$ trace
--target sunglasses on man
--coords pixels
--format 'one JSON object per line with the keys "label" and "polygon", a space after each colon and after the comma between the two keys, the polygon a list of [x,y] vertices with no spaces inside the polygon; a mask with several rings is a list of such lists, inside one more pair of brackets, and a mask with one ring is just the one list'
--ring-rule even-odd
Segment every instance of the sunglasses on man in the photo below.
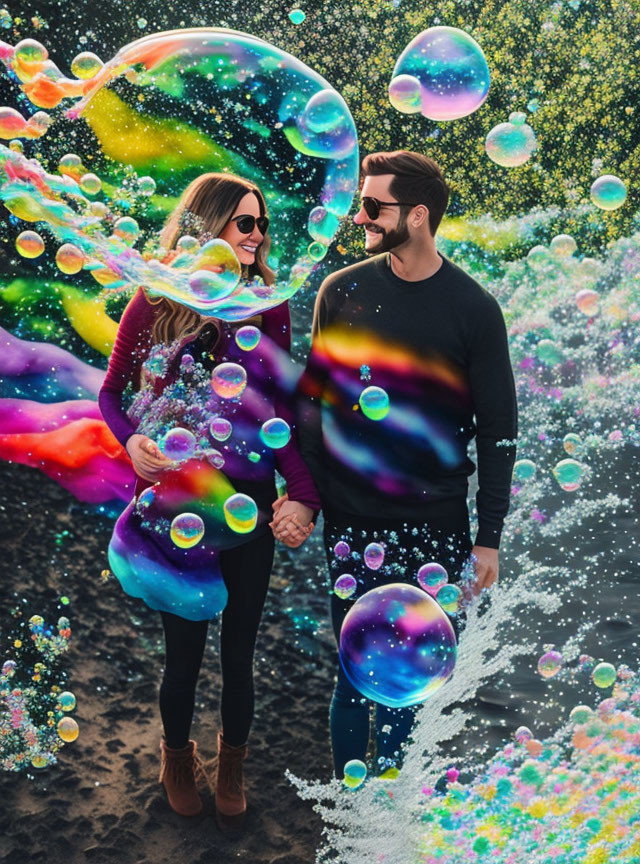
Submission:
{"label": "sunglasses on man", "polygon": [[369,196],[363,196],[361,199],[361,203],[368,217],[372,220],[377,219],[380,213],[380,208],[387,206],[402,206],[413,207],[418,205],[416,203],[402,202],[385,202]]}
{"label": "sunglasses on man", "polygon": [[252,215],[247,214],[234,217],[231,221],[235,221],[237,229],[240,233],[248,235],[253,231],[255,226],[257,225],[258,229],[263,236],[266,234],[269,224],[269,218],[265,216],[256,217]]}

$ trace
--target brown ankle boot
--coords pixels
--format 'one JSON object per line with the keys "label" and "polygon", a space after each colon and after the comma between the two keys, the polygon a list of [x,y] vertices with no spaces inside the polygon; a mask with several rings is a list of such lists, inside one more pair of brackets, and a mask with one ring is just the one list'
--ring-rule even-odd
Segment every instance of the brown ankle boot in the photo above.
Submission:
{"label": "brown ankle boot", "polygon": [[160,745],[161,753],[161,767],[159,779],[164,785],[171,808],[182,816],[191,816],[199,814],[202,809],[202,802],[196,787],[196,783],[202,772],[202,764],[197,751],[196,741],[190,740],[186,747],[178,749],[169,748],[163,738]]}
{"label": "brown ankle boot", "polygon": [[242,761],[246,758],[248,751],[248,746],[233,747],[224,742],[222,733],[218,732],[218,741],[217,773],[215,795],[216,820],[222,830],[239,827],[244,820],[246,809],[246,800],[244,786]]}

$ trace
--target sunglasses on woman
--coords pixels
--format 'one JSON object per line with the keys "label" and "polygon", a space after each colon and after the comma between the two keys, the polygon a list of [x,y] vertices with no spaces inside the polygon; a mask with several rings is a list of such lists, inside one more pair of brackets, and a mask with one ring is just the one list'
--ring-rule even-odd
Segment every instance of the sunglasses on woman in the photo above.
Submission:
{"label": "sunglasses on woman", "polygon": [[246,215],[242,215],[232,218],[232,219],[236,224],[238,231],[243,234],[249,234],[253,231],[255,226],[257,225],[258,229],[263,236],[266,234],[269,224],[269,218],[265,216],[256,217],[248,214]]}
{"label": "sunglasses on woman", "polygon": [[402,202],[384,202],[369,196],[363,196],[361,199],[361,203],[364,208],[367,215],[372,221],[378,218],[380,210],[383,206],[406,206],[411,207],[418,206],[414,203]]}

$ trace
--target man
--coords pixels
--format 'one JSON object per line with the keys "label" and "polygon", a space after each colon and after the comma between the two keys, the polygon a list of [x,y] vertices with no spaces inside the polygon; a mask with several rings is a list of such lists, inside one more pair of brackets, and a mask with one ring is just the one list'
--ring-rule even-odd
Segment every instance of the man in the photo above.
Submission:
{"label": "man", "polygon": [[[380,584],[402,581],[416,584],[416,572],[421,563],[436,561],[446,568],[450,581],[456,581],[470,560],[475,564],[475,591],[490,587],[498,579],[500,534],[507,511],[517,429],[517,405],[504,321],[498,302],[470,276],[436,250],[435,235],[448,203],[449,189],[437,164],[424,155],[406,151],[372,154],[363,160],[360,208],[354,219],[365,231],[365,252],[372,257],[329,276],[321,286],[315,303],[312,350],[300,385],[304,395],[300,430],[302,453],[312,472],[323,503],[326,551],[333,578],[348,572],[358,577],[358,590],[350,600],[332,594],[332,622],[337,641],[345,615],[359,596]],[[336,776],[342,777],[345,762],[365,758],[369,736],[369,706],[340,668],[331,708],[331,732]],[[412,726],[414,709],[377,706],[377,752],[382,767],[394,763]],[[479,489],[477,495],[478,531],[472,547],[467,507],[468,477],[475,469],[466,448],[475,435],[477,443]],[[363,549],[371,542],[382,543],[386,566],[366,561]],[[275,516],[275,536],[297,530]]]}

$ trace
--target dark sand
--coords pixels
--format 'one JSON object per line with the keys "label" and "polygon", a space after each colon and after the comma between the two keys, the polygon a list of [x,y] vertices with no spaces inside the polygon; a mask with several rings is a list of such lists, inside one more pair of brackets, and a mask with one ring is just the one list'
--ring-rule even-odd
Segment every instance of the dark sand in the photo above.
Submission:
{"label": "dark sand", "polygon": [[[16,595],[28,599],[28,614],[42,614],[48,623],[66,613],[72,628],[71,646],[65,662],[69,675],[67,686],[76,696],[80,738],[60,750],[58,764],[42,771],[0,774],[0,860],[11,862],[113,862],[208,862],[249,862],[253,864],[299,864],[314,861],[323,825],[308,803],[301,801],[284,775],[285,769],[308,778],[331,776],[327,715],[335,657],[325,619],[318,633],[299,634],[287,612],[295,593],[284,577],[282,555],[277,562],[259,636],[255,663],[256,713],[246,767],[249,807],[245,828],[235,836],[222,835],[214,821],[212,796],[204,789],[204,814],[187,820],[171,811],[158,781],[160,722],[156,698],[164,660],[160,617],[141,602],[125,596],[116,580],[101,582],[112,520],[91,512],[44,475],[18,465],[0,465],[3,515],[0,537],[2,552],[2,647],[5,654],[9,607],[16,605]],[[197,712],[192,730],[205,760],[215,755],[220,684],[216,624],[211,629],[197,692]],[[313,639],[314,657],[304,650],[297,637]],[[54,538],[65,529],[71,532],[59,546]],[[58,609],[60,595],[69,596],[71,605]]]}

